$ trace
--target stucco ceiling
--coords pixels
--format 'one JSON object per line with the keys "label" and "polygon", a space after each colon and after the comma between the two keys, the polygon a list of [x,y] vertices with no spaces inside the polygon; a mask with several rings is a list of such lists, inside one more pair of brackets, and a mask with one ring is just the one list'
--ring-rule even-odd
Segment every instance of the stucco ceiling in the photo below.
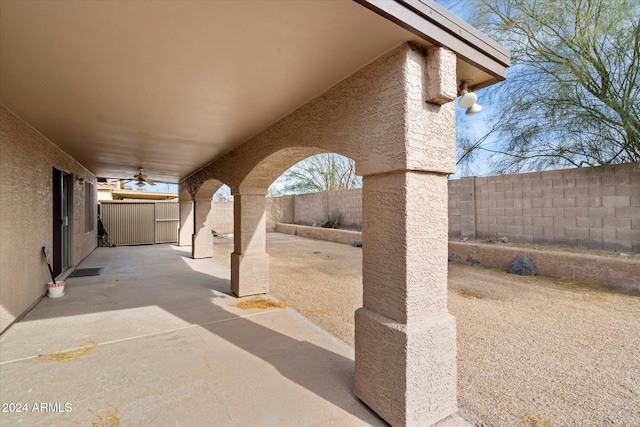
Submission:
{"label": "stucco ceiling", "polygon": [[175,182],[236,146],[392,48],[408,40],[428,44],[408,31],[352,1],[148,1],[1,1],[0,7],[0,102],[99,177],[131,178],[141,166],[151,179]]}

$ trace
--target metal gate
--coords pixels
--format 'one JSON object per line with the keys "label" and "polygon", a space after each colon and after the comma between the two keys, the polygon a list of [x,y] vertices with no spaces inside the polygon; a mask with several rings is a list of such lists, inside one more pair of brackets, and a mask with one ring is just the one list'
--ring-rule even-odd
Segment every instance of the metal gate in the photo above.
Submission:
{"label": "metal gate", "polygon": [[178,242],[179,212],[179,202],[167,201],[101,201],[102,209],[102,220],[111,240],[116,245],[130,245]]}

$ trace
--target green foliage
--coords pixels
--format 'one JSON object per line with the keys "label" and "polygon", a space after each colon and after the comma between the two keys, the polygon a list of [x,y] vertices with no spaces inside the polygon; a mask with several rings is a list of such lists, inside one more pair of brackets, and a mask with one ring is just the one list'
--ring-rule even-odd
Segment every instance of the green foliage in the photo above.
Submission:
{"label": "green foliage", "polygon": [[[488,90],[484,104],[491,104],[501,111],[489,126],[488,133],[481,140],[461,137],[458,155],[460,164],[469,161],[477,149],[494,153],[493,165],[496,172],[506,173],[557,167],[595,165],[640,161],[640,3],[636,0],[473,0],[471,22],[512,51],[512,62],[507,81]],[[491,150],[488,140],[504,141],[504,147]]]}
{"label": "green foliage", "polygon": [[282,189],[276,188],[276,187],[272,185],[268,188],[267,197],[279,197],[284,195]]}
{"label": "green foliage", "polygon": [[355,161],[334,153],[327,153],[310,157],[298,163],[284,173],[282,179],[285,183],[282,192],[288,194],[296,194],[356,188],[361,186],[361,178],[355,174]]}

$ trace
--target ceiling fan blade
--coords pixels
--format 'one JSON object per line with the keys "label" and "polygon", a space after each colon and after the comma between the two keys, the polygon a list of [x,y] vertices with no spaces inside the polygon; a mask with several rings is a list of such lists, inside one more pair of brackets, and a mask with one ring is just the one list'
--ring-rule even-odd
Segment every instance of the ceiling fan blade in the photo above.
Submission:
{"label": "ceiling fan blade", "polygon": [[148,184],[152,186],[155,186],[156,185],[154,181],[150,179],[145,179],[144,181]]}

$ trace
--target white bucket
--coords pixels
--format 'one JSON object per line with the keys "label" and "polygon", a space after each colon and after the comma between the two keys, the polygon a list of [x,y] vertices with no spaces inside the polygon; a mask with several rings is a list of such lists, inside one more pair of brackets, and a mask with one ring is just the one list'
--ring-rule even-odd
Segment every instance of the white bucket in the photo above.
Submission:
{"label": "white bucket", "polygon": [[64,296],[64,291],[65,283],[64,281],[60,281],[55,283],[53,282],[49,282],[48,285],[48,297],[51,298],[58,298]]}

